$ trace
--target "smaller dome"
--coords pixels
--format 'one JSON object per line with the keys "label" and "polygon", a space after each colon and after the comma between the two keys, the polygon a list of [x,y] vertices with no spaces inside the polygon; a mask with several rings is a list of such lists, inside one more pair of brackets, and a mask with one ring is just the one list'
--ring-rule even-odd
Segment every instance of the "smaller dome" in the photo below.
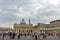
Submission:
{"label": "smaller dome", "polygon": [[13,24],[16,25],[17,25],[17,23]]}

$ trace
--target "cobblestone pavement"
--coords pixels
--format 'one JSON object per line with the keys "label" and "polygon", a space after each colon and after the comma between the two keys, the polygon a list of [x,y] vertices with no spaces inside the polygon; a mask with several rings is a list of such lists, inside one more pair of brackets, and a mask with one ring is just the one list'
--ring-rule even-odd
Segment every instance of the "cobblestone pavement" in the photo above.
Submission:
{"label": "cobblestone pavement", "polygon": [[[2,34],[0,37],[0,40],[35,40],[35,37],[29,36],[22,36],[20,37],[22,38],[18,39],[16,35],[15,39],[10,39],[9,36],[5,36],[4,39],[2,38]],[[45,39],[42,38],[44,37],[40,36],[39,36],[37,40],[56,40],[60,40],[60,38],[59,38],[56,36],[49,36]]]}

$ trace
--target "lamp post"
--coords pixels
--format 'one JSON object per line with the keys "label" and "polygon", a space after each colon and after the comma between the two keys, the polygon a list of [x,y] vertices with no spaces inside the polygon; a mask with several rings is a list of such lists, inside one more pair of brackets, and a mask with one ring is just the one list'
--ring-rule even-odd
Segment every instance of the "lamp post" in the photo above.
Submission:
{"label": "lamp post", "polygon": [[9,33],[10,31],[10,25],[9,27]]}

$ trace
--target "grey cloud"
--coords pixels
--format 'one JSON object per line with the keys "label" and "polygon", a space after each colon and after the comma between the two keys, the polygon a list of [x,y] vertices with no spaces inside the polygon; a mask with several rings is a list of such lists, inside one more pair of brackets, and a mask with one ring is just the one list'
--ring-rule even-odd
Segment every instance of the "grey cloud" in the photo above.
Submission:
{"label": "grey cloud", "polygon": [[[22,10],[26,12],[24,13],[30,12],[31,16],[30,18],[32,23],[34,23],[34,24],[39,22],[43,23],[47,23],[51,21],[51,20],[54,15],[57,19],[57,15],[58,17],[60,12],[56,11],[59,10],[60,10],[59,8],[60,8],[59,4],[60,4],[59,2],[58,6],[52,5],[50,5],[41,0],[36,0],[38,1],[34,0],[33,1],[31,0],[0,0],[0,10],[1,8],[0,13],[0,23],[4,24],[5,23],[11,23],[9,24],[13,23],[17,22],[17,23],[21,21],[22,18],[20,17],[18,17],[14,14],[21,14],[20,10],[21,12],[21,10],[18,9],[20,8],[24,9]],[[27,22],[28,20],[29,16],[28,18],[24,18]],[[49,18],[51,19],[46,19],[45,17],[47,16]],[[42,7],[41,9],[40,7],[41,5]],[[35,8],[37,8],[38,6],[38,9]],[[35,13],[37,14],[34,14]]]}

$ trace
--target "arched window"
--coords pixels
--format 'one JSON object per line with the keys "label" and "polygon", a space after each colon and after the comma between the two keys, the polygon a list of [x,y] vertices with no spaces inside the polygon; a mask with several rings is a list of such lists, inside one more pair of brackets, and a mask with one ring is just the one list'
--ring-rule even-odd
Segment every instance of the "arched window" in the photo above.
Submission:
{"label": "arched window", "polygon": [[20,29],[19,32],[21,32]]}
{"label": "arched window", "polygon": [[30,30],[31,32],[33,31],[31,30]]}
{"label": "arched window", "polygon": [[24,33],[24,30],[23,31]]}
{"label": "arched window", "polygon": [[29,32],[32,32],[32,29],[30,29]]}
{"label": "arched window", "polygon": [[27,31],[28,33],[28,30]]}

